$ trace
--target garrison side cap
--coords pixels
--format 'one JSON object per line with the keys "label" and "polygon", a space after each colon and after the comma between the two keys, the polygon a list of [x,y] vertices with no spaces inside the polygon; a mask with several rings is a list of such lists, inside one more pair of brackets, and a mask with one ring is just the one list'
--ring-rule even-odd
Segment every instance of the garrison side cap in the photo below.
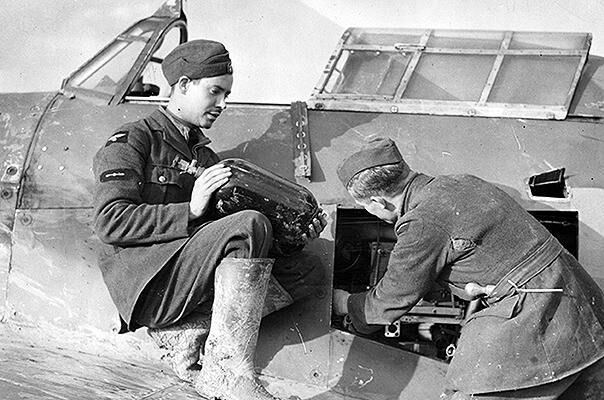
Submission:
{"label": "garrison side cap", "polygon": [[226,49],[223,44],[215,41],[203,39],[198,39],[181,44],[172,50],[164,59],[162,63],[162,70],[170,86],[173,86],[181,76],[186,76],[193,80],[203,78],[224,75],[233,73],[229,53]]}
{"label": "garrison side cap", "polygon": [[404,160],[397,147],[394,141],[389,138],[378,137],[371,140],[360,149],[343,160],[337,169],[337,176],[346,188],[352,178],[357,174],[367,169],[378,166],[396,164]]}

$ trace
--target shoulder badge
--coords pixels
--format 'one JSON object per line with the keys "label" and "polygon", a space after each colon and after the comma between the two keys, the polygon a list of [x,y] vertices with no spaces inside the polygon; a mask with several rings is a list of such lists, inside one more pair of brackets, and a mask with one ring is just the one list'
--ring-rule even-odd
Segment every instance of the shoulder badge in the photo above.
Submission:
{"label": "shoulder badge", "polygon": [[112,135],[107,141],[105,147],[106,147],[112,144],[119,143],[127,143],[128,141],[128,131],[120,131],[122,132],[117,132]]}
{"label": "shoulder badge", "polygon": [[100,176],[100,182],[117,181],[121,181],[135,179],[137,178],[137,173],[132,169],[111,169],[113,170],[104,171]]}

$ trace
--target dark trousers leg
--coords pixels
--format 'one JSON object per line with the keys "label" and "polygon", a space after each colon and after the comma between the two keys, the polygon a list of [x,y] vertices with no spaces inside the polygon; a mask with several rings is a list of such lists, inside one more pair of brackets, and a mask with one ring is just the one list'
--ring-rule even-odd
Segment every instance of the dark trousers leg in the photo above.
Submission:
{"label": "dark trousers leg", "polygon": [[297,254],[285,257],[280,257],[276,259],[272,270],[272,274],[292,297],[294,301],[298,301],[310,295],[324,295],[327,293],[321,293],[324,289],[324,285],[328,277],[321,258],[317,255],[306,251],[303,251]]}
{"label": "dark trousers leg", "polygon": [[269,221],[264,215],[255,211],[247,210],[230,215],[208,224],[199,229],[175,257],[152,279],[143,292],[137,303],[133,318],[139,326],[158,328],[172,324],[195,309],[210,309],[213,296],[214,271],[224,257],[240,258],[266,258],[272,242],[272,229]]}

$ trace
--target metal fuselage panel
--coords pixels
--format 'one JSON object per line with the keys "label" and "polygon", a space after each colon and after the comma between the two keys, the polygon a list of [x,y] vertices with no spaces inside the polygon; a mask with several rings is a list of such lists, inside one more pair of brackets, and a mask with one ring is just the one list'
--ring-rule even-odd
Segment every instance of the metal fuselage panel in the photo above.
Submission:
{"label": "metal fuselage panel", "polygon": [[[404,158],[413,169],[432,175],[466,173],[476,175],[495,184],[510,195],[527,210],[565,210],[579,211],[579,261],[604,289],[604,267],[601,261],[604,257],[604,214],[600,211],[604,200],[604,176],[598,172],[604,170],[604,125],[596,121],[577,120],[555,121],[385,114],[323,111],[309,111],[309,117],[313,176],[307,186],[317,197],[321,203],[354,206],[353,202],[337,179],[336,168],[346,155],[357,149],[370,135],[388,136],[396,142]],[[530,176],[565,166],[570,195],[563,199],[532,197],[527,183]]]}
{"label": "metal fuselage panel", "polygon": [[158,106],[125,104],[114,107],[92,105],[88,102],[77,99],[68,99],[62,96],[49,111],[40,127],[31,150],[30,158],[25,173],[20,208],[29,209],[72,208],[91,207],[94,183],[92,172],[92,160],[95,153],[106,141],[113,131],[123,124],[144,117]]}
{"label": "metal fuselage panel", "polygon": [[[394,138],[411,168],[433,175],[463,173],[474,174],[495,183],[529,210],[577,210],[580,219],[579,259],[603,287],[604,273],[599,261],[603,258],[601,246],[604,233],[604,218],[599,211],[604,195],[604,177],[597,172],[603,170],[604,136],[602,125],[596,122],[566,121],[550,121],[340,112],[309,110],[309,122],[312,174],[310,182],[298,182],[309,188],[322,204],[353,206],[353,202],[337,179],[336,168],[342,159],[371,135],[382,135]],[[93,155],[111,133],[123,123],[141,118],[154,110],[157,105],[124,104],[116,107],[100,107],[75,99],[59,99],[46,116],[34,142],[22,189],[20,214],[31,216],[38,229],[46,230],[35,223],[37,219],[52,221],[57,219],[49,210],[63,210],[61,218],[68,221],[67,213],[80,214],[92,206],[93,179],[91,165]],[[289,106],[230,106],[212,129],[205,132],[213,141],[210,146],[222,157],[242,157],[290,179],[294,179],[294,140]],[[530,197],[527,183],[529,176],[559,167],[566,167],[571,194],[567,199],[547,199]],[[13,263],[17,271],[26,264],[17,257]],[[78,217],[84,226],[90,227],[90,222]],[[28,275],[36,277],[33,269]],[[73,240],[66,234],[64,240]],[[105,321],[100,326],[109,326]]]}
{"label": "metal fuselage panel", "polygon": [[21,174],[19,196],[15,195],[12,213],[16,215],[12,230],[12,253],[6,279],[6,311],[11,317],[38,325],[49,324],[69,330],[98,331],[109,332],[119,330],[119,321],[101,277],[96,258],[98,240],[91,229],[93,188],[92,157],[98,148],[110,135],[112,130],[128,118],[135,119],[150,112],[144,107],[101,107],[76,99],[68,99],[60,94],[46,111],[37,115],[35,137],[29,137],[20,165]]}
{"label": "metal fuselage panel", "polygon": [[120,326],[118,317],[97,265],[98,240],[90,228],[92,209],[33,209],[31,210],[18,210],[13,235],[13,252],[10,273],[8,279],[8,300],[13,318],[38,326],[54,326],[70,331],[95,332],[117,332]]}
{"label": "metal fuselage panel", "polygon": [[7,281],[9,273],[12,248],[12,235],[19,188],[29,147],[38,123],[46,108],[50,104],[55,93],[31,93],[25,94],[13,93],[0,95],[0,159],[2,163],[0,173],[0,319],[8,312],[7,306]]}
{"label": "metal fuselage panel", "polygon": [[[422,393],[421,378],[428,376],[441,383],[445,366],[396,349],[388,350],[380,344],[340,334],[330,328],[331,296],[337,207],[355,205],[336,177],[337,164],[371,135],[389,136],[395,140],[412,168],[430,174],[471,173],[493,182],[530,210],[578,210],[580,220],[580,260],[603,287],[604,273],[600,265],[603,254],[604,219],[597,205],[604,201],[604,178],[596,173],[602,170],[604,147],[602,125],[593,122],[520,120],[320,111],[308,110],[312,171],[311,182],[298,181],[313,192],[328,213],[330,224],[318,241],[313,242],[296,262],[317,263],[326,274],[306,299],[266,319],[263,323],[256,363],[266,375],[279,376],[368,399],[387,392],[395,396]],[[44,118],[29,154],[14,226],[10,226],[13,256],[6,259],[7,304],[15,317],[39,325],[50,325],[73,332],[109,332],[117,328],[117,315],[96,264],[97,240],[91,228],[94,179],[91,172],[93,155],[115,129],[124,123],[149,115],[158,105],[124,104],[114,107],[92,106],[82,100],[59,98]],[[211,147],[223,158],[239,156],[293,181],[296,150],[294,123],[288,106],[238,105],[229,108],[206,134],[212,141]],[[566,167],[571,194],[568,199],[533,199],[528,193],[527,181],[530,176],[557,167]],[[294,358],[298,368],[291,368]]]}

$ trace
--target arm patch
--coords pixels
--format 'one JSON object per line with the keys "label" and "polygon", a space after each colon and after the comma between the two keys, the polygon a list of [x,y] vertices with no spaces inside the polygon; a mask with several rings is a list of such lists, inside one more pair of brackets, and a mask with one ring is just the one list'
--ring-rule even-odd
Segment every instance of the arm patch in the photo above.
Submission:
{"label": "arm patch", "polygon": [[129,132],[127,131],[121,131],[113,134],[107,141],[105,145],[105,147],[109,146],[109,145],[117,143],[127,143],[128,141],[128,136]]}
{"label": "arm patch", "polygon": [[132,180],[137,179],[137,174],[135,170],[131,169],[113,169],[106,171],[102,172],[100,176],[100,182],[117,181],[121,181]]}

